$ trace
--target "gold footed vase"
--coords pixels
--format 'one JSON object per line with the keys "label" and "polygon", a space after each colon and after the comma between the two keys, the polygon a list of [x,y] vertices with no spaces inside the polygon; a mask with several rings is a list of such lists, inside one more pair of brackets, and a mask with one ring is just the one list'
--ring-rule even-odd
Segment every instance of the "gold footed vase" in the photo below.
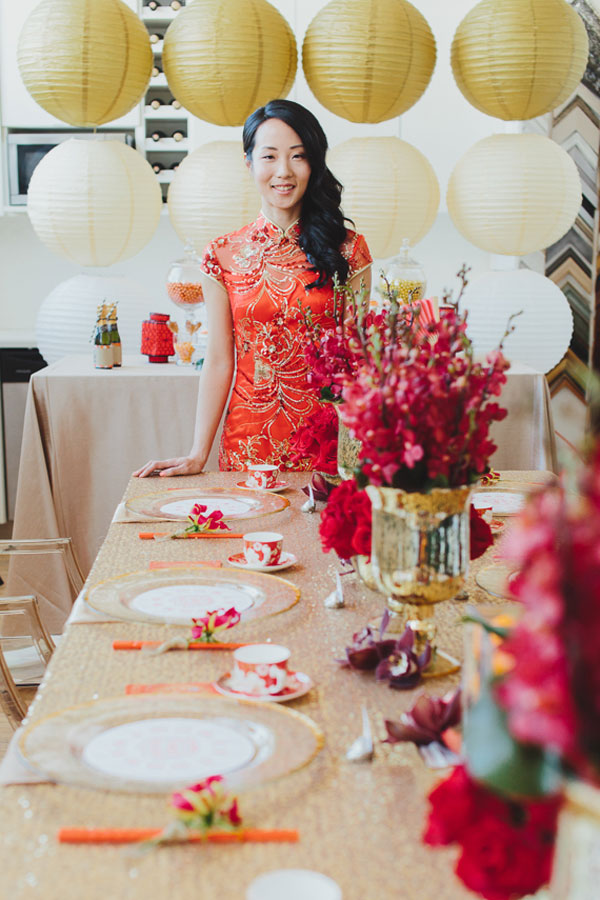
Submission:
{"label": "gold footed vase", "polygon": [[354,471],[358,463],[359,454],[362,447],[362,442],[353,436],[351,432],[341,420],[339,408],[337,405],[335,410],[338,414],[338,440],[337,463],[338,473],[342,480],[350,480],[354,475]]}
{"label": "gold footed vase", "polygon": [[559,817],[552,876],[549,892],[549,900],[595,900],[600,896],[599,878],[600,874],[600,789],[590,784],[580,781],[574,781],[567,784],[565,791],[565,802]]}
{"label": "gold footed vase", "polygon": [[367,588],[374,591],[378,590],[377,584],[374,575],[371,561],[369,557],[362,555],[359,555],[352,557],[352,563],[355,570],[360,579]]}
{"label": "gold footed vase", "polygon": [[469,487],[435,488],[428,493],[408,492],[399,489],[369,485],[366,489],[372,503],[373,519],[371,564],[377,589],[386,596],[390,618],[387,633],[402,633],[407,625],[415,632],[417,653],[428,640],[433,649],[432,660],[425,673],[425,677],[442,676],[458,670],[461,663],[436,645],[435,605],[455,597],[463,587],[470,556],[469,533]]}

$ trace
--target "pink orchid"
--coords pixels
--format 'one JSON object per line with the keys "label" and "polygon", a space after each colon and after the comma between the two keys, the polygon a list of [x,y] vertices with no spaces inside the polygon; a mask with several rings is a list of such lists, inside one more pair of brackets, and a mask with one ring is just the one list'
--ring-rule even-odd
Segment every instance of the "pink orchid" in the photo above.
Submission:
{"label": "pink orchid", "polygon": [[193,618],[192,637],[193,640],[200,640],[208,643],[216,641],[222,632],[238,624],[241,618],[240,613],[233,607],[225,611],[221,610],[212,611],[208,612],[206,616],[198,618]]}

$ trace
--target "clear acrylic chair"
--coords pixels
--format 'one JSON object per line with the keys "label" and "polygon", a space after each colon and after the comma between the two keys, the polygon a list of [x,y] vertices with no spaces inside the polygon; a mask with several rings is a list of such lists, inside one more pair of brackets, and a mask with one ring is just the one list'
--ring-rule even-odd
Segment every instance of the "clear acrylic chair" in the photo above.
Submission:
{"label": "clear acrylic chair", "polygon": [[20,557],[18,556],[57,555],[62,557],[67,577],[76,594],[80,592],[85,580],[73,551],[71,538],[54,538],[50,539],[16,540],[0,540],[0,556]]}
{"label": "clear acrylic chair", "polygon": [[[7,617],[19,620],[18,632],[30,639],[44,666],[48,663],[55,648],[54,642],[41,620],[37,599],[33,596],[0,598],[0,619]],[[17,638],[4,638],[0,647],[0,706],[14,730],[18,727],[27,712],[27,708],[16,684],[4,651],[5,646],[15,642]]]}

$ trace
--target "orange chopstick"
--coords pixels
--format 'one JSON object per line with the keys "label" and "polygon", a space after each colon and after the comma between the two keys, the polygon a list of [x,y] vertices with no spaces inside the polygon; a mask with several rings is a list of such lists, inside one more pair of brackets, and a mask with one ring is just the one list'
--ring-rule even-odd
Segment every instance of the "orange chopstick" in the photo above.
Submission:
{"label": "orange chopstick", "polygon": [[218,568],[222,567],[222,562],[217,560],[203,561],[178,561],[152,560],[149,564],[149,569],[154,570],[169,568]]}
{"label": "orange chopstick", "polygon": [[[243,537],[243,533],[238,533],[219,531],[221,532],[204,532],[174,535],[172,539],[193,539],[206,538],[210,539],[229,538],[239,539]],[[170,533],[158,532],[140,532],[138,536],[143,540],[153,540],[156,538],[167,537]]]}
{"label": "orange chopstick", "polygon": [[[107,828],[101,829],[71,828],[61,828],[58,833],[58,842],[63,843],[79,844],[98,843],[111,844],[136,843],[157,838],[163,833],[161,829],[142,828],[132,829]],[[198,832],[189,832],[186,841],[193,843],[201,843],[205,842],[223,844],[230,844],[252,842],[265,843],[299,842],[299,834],[297,830],[272,830],[252,829],[248,828],[236,832],[222,831],[214,831],[206,834]]]}
{"label": "orange chopstick", "polygon": [[[221,643],[191,642],[185,650],[233,650],[248,645],[244,642],[227,642]],[[159,646],[165,642],[155,641],[136,641],[114,640],[112,646],[114,650],[140,650],[146,647],[154,648]]]}
{"label": "orange chopstick", "polygon": [[125,694],[129,695],[165,693],[205,693],[214,694],[218,692],[212,683],[168,683],[146,684],[128,684],[125,688]]}

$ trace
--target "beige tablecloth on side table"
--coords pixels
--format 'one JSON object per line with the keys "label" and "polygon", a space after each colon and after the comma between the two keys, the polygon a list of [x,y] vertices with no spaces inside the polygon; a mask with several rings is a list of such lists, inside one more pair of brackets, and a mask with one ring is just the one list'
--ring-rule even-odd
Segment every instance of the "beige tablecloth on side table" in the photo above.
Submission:
{"label": "beige tablecloth on side table", "polygon": [[[197,372],[174,364],[152,365],[141,358],[125,358],[123,369],[107,371],[95,370],[91,355],[68,357],[33,375],[28,396],[16,506],[14,538],[72,537],[75,555],[83,572],[87,576],[131,473],[148,459],[169,457],[187,452],[192,443],[198,383]],[[510,410],[507,418],[493,427],[492,435],[499,448],[491,462],[496,469],[556,471],[555,448],[547,385],[544,376],[525,366],[513,366],[500,401]],[[45,623],[55,634],[61,630],[74,599],[60,561],[39,558],[11,565],[8,588],[12,595],[34,593],[40,598]],[[217,469],[217,439],[206,469]],[[156,482],[148,479],[147,492],[152,492]]]}
{"label": "beige tablecloth on side table", "polygon": [[[171,364],[150,364],[142,357],[125,357],[122,369],[96,370],[90,355],[67,357],[34,374],[30,383],[25,418],[13,538],[72,537],[74,551],[83,573],[87,574],[102,543],[131,472],[151,458],[166,458],[188,452],[192,442],[199,376],[196,370]],[[10,595],[34,593],[41,599],[45,623],[53,631],[60,631],[74,599],[60,560],[39,557],[12,561],[8,585]],[[216,468],[216,442],[208,467]],[[153,481],[147,481],[149,493],[153,488]]]}

